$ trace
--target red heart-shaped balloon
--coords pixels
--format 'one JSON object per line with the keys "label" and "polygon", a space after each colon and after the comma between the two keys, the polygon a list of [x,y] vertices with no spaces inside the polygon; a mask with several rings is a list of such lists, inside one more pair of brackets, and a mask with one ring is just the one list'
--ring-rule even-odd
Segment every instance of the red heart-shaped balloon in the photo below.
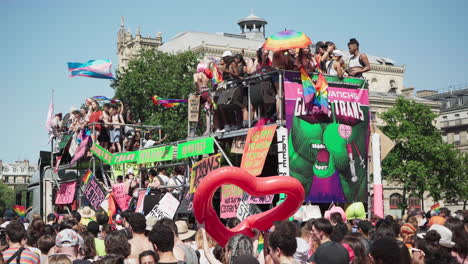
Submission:
{"label": "red heart-shaped balloon", "polygon": [[[302,185],[297,179],[287,176],[257,177],[242,169],[237,167],[222,167],[212,172],[202,179],[197,188],[194,196],[193,203],[194,214],[197,221],[205,224],[205,229],[211,237],[224,247],[232,236],[239,234],[244,234],[252,237],[256,234],[251,230],[254,228],[264,231],[269,229],[275,221],[282,221],[293,215],[302,205],[304,197],[304,190]],[[241,188],[248,193],[255,196],[261,196],[280,193],[285,193],[287,197],[284,202],[274,208],[262,213],[250,216],[245,219],[235,227],[231,229],[226,228],[219,219],[212,205],[212,199],[216,190],[224,184],[233,184]]]}

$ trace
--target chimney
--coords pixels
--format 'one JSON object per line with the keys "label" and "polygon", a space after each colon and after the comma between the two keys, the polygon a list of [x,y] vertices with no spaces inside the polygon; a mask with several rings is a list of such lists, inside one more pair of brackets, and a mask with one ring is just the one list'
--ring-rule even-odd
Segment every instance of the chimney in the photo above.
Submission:
{"label": "chimney", "polygon": [[410,87],[402,89],[402,94],[407,97],[413,96],[414,94],[414,92],[415,88],[413,87]]}

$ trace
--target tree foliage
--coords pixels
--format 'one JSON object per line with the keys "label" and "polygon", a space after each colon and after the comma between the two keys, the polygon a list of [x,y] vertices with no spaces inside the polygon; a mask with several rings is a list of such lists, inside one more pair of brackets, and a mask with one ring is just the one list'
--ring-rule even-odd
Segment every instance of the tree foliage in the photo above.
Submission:
{"label": "tree foliage", "polygon": [[5,184],[0,182],[0,213],[2,217],[4,212],[5,208],[10,208],[14,205],[16,201],[15,192],[11,187]]}
{"label": "tree foliage", "polygon": [[424,199],[424,192],[427,192],[435,200],[439,200],[445,196],[451,185],[451,179],[457,174],[457,152],[452,145],[447,144],[443,142],[440,133],[434,125],[434,121],[437,115],[431,111],[429,107],[423,104],[401,98],[396,101],[396,105],[380,116],[385,123],[382,130],[388,137],[395,141],[395,146],[386,158],[382,163],[382,171],[385,179],[396,183],[402,185],[404,189],[403,200],[403,208],[406,204],[406,198],[412,195]]}
{"label": "tree foliage", "polygon": [[161,125],[164,132],[169,134],[168,140],[175,141],[187,137],[187,104],[182,104],[172,108],[168,108],[153,105],[151,98],[156,95],[165,98],[183,99],[188,98],[189,93],[193,91],[193,74],[196,68],[197,56],[191,52],[180,53],[175,55],[153,50],[145,50],[135,59],[130,61],[127,68],[122,71],[117,72],[117,77],[112,86],[116,91],[116,97],[123,101],[125,104],[129,104],[136,120],[140,120],[144,125]]}

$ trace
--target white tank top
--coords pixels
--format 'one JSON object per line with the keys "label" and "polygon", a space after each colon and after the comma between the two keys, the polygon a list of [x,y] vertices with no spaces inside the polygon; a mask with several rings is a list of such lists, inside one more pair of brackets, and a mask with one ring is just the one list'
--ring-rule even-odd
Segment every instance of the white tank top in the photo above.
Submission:
{"label": "white tank top", "polygon": [[361,54],[357,55],[359,56],[351,56],[349,62],[348,67],[351,68],[360,67],[358,68],[363,68],[363,65],[361,65],[360,60],[360,56]]}
{"label": "white tank top", "polygon": [[326,68],[327,74],[333,76],[337,76],[338,74],[336,70],[335,70],[333,66],[335,62],[334,60],[331,60],[326,62]]}

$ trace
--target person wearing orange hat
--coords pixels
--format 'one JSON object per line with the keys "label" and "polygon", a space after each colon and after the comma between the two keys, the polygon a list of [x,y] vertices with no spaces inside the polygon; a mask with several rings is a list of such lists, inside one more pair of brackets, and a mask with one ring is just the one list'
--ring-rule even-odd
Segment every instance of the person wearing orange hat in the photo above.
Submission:
{"label": "person wearing orange hat", "polygon": [[444,217],[440,216],[435,216],[431,217],[428,223],[429,228],[430,227],[434,224],[442,225],[442,227],[445,223],[446,219]]}

